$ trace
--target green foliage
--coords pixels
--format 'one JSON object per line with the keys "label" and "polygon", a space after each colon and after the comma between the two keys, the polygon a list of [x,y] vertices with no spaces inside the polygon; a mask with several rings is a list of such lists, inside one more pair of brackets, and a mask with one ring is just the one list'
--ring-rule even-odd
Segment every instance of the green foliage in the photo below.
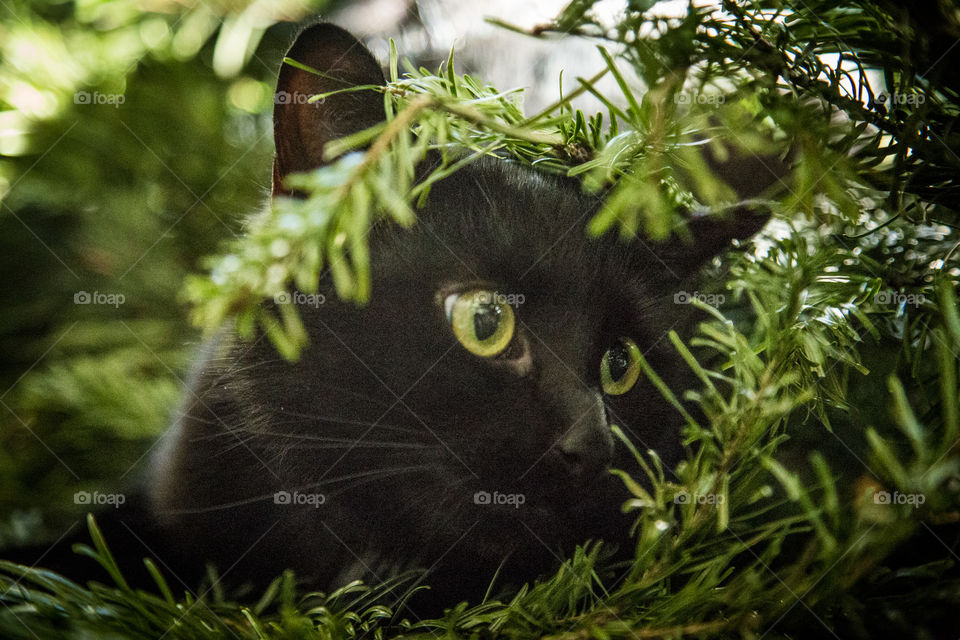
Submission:
{"label": "green foliage", "polygon": [[[239,3],[233,6],[156,4],[153,11],[142,11],[125,2],[70,3],[16,0],[0,7],[0,268],[7,277],[0,291],[0,351],[0,521],[43,521],[43,530],[56,536],[79,514],[79,507],[49,509],[48,505],[70,504],[77,487],[116,485],[134,474],[151,442],[169,424],[199,337],[175,302],[185,278],[223,237],[239,234],[242,220],[261,203],[271,155],[269,107],[276,72],[252,55],[277,61],[294,26],[284,24],[267,33],[254,29],[238,49],[235,28],[248,9]],[[75,295],[111,296],[106,304],[77,304]],[[0,524],[0,544],[22,536],[4,522]],[[310,6],[288,7],[292,15],[306,15]]]}
{"label": "green foliage", "polygon": [[[133,590],[126,584],[91,516],[88,521],[95,548],[83,547],[77,551],[97,558],[116,582],[115,586],[93,585],[85,589],[53,573],[41,570],[24,571],[11,563],[0,561],[0,569],[20,577],[16,582],[1,578],[6,608],[3,626],[5,637],[71,637],[155,638],[170,634],[177,638],[200,639],[219,637],[252,638],[338,638],[355,637],[381,625],[392,617],[390,610],[374,602],[396,589],[397,584],[385,584],[375,590],[353,582],[327,595],[315,594],[301,600],[295,593],[293,576],[289,573],[277,578],[254,606],[242,606],[226,601],[217,589],[208,586],[201,598],[177,598],[162,574],[150,560],[145,561],[156,581],[156,594]],[[377,628],[376,638],[383,637]]]}
{"label": "green foliage", "polygon": [[[452,60],[436,74],[412,68],[400,76],[396,54],[383,92],[387,123],[342,141],[332,155],[354,149],[330,166],[292,179],[307,200],[279,199],[209,262],[211,276],[192,276],[186,290],[198,323],[211,329],[233,320],[246,336],[263,329],[286,356],[294,357],[306,339],[293,305],[261,305],[291,287],[310,293],[328,269],[341,296],[361,304],[372,294],[365,231],[378,219],[409,226],[430,184],[485,153],[584,178],[585,189],[608,190],[604,207],[584,232],[660,237],[672,233],[680,208],[722,211],[738,198],[703,150],[768,158],[789,153],[796,162],[785,193],[772,202],[778,218],[752,251],[729,261],[715,291],[729,298],[717,309],[696,301],[705,318],[688,344],[672,333],[668,339],[700,381],[696,389],[669,389],[647,362],[644,371],[684,418],[687,458],[674,469],[665,468],[654,451],[636,451],[636,467],[618,471],[632,498],[623,507],[635,515],[635,558],[628,566],[610,566],[602,548],[588,544],[554,574],[504,601],[460,604],[435,620],[410,620],[401,609],[412,579],[376,586],[353,584],[331,594],[297,595],[291,576],[280,577],[255,606],[238,605],[209,584],[199,599],[173,592],[155,567],[156,592],[132,591],[112,565],[107,544],[92,525],[93,550],[116,584],[79,586],[42,570],[0,564],[0,636],[212,637],[345,639],[413,636],[541,638],[828,637],[933,636],[960,597],[956,565],[960,481],[958,377],[960,325],[957,302],[956,159],[960,74],[946,53],[960,32],[956,7],[942,2],[938,19],[890,2],[725,3],[725,12],[690,7],[679,18],[654,18],[647,3],[633,2],[615,26],[594,19],[591,1],[577,1],[532,36],[563,32],[596,37],[603,43],[605,66],[539,114],[524,116],[510,95],[454,72]],[[17,156],[2,166],[9,183],[30,174],[3,199],[4,212],[42,211],[31,222],[85,279],[84,288],[106,287],[164,229],[142,231],[146,218],[123,215],[146,204],[174,218],[218,182],[223,157],[239,157],[265,125],[262,116],[202,97],[226,90],[242,105],[262,92],[267,73],[225,81],[215,74],[216,45],[176,57],[172,44],[139,71],[159,84],[133,108],[88,116],[51,157]],[[80,449],[79,440],[109,433],[112,451],[162,427],[185,363],[182,319],[168,308],[174,286],[220,235],[207,217],[181,232],[189,240],[161,242],[131,275],[139,280],[116,315],[76,307],[35,330],[36,310],[56,311],[79,288],[51,262],[37,284],[58,293],[16,301],[2,336],[7,345],[37,329],[49,337],[4,372],[16,390],[4,403],[18,422],[4,431],[3,504],[20,508],[66,492],[73,481],[61,467],[32,483],[40,446],[25,447],[22,427],[35,430],[58,451]],[[173,108],[140,109],[168,94],[188,105],[208,99],[204,117],[160,120],[207,137],[172,136],[147,124]],[[114,157],[96,155],[97,125],[117,135],[135,117],[157,156],[119,144]],[[217,212],[250,200],[249,184],[233,176],[210,204]],[[424,182],[413,182],[413,168],[431,150],[443,160]],[[606,107],[590,117],[570,107],[571,98],[589,92]],[[104,257],[104,227],[120,228],[132,241]],[[103,83],[129,72],[104,45]],[[75,455],[67,463],[86,481],[106,477]],[[37,151],[68,127],[37,124]],[[53,342],[55,360],[14,381]],[[39,9],[33,18],[39,38],[57,38]],[[596,85],[604,75],[615,78],[619,95],[605,95]],[[178,184],[163,169],[168,162],[190,179]],[[165,18],[130,13],[127,25],[144,23]],[[54,214],[70,222],[62,232],[43,221]],[[87,205],[107,213],[95,218],[75,213]],[[180,61],[195,55],[207,61],[198,68]],[[125,94],[132,103],[138,90],[132,76]],[[194,153],[205,159],[192,168],[182,156]],[[190,81],[190,98],[172,89]],[[208,17],[207,39],[221,23]],[[254,163],[266,176],[265,154]]]}
{"label": "green foliage", "polygon": [[[676,225],[678,207],[720,211],[740,200],[703,152],[705,142],[720,159],[735,153],[776,164],[776,156],[791,152],[796,160],[792,176],[776,181],[791,187],[781,201],[784,210],[851,224],[905,217],[919,223],[933,216],[954,219],[957,204],[951,198],[956,159],[943,155],[955,134],[948,123],[957,115],[956,85],[934,83],[914,70],[877,66],[888,41],[853,39],[848,33],[890,26],[887,14],[820,3],[815,8],[719,12],[691,7],[682,19],[652,19],[641,10],[630,11],[614,28],[597,34],[622,49],[617,59],[600,46],[606,66],[590,79],[577,78],[578,88],[538,114],[525,119],[509,96],[454,73],[452,59],[435,75],[414,68],[400,78],[394,51],[389,84],[376,90],[384,92],[387,123],[350,137],[329,151],[331,157],[365,145],[369,150],[292,180],[290,184],[312,195],[306,200],[279,200],[254,232],[229,246],[226,254],[211,262],[213,278],[192,278],[186,296],[197,305],[195,320],[212,330],[234,315],[244,336],[261,327],[287,357],[294,357],[306,339],[293,306],[280,306],[278,320],[259,301],[282,295],[289,285],[312,293],[320,274],[329,268],[340,297],[363,303],[370,294],[367,229],[382,217],[408,226],[415,218],[410,206],[427,197],[431,183],[480,155],[497,153],[550,170],[583,176],[587,190],[611,189],[604,206],[587,228],[596,236],[618,227],[622,236],[664,238]],[[557,20],[566,30],[593,27],[585,3],[575,3]],[[569,107],[572,96],[592,92],[608,109],[589,117]],[[430,150],[439,150],[443,160],[422,184],[413,184],[414,169]],[[641,97],[618,68],[630,64],[648,87]],[[606,73],[614,77],[621,95],[605,97],[594,86]],[[869,71],[884,74],[887,90],[875,93],[869,82]],[[924,186],[932,180],[943,186],[932,199]],[[914,149],[917,136],[938,149]],[[817,27],[828,32],[824,38],[809,38]],[[842,51],[833,68],[824,60]],[[642,33],[654,24],[658,38]]]}

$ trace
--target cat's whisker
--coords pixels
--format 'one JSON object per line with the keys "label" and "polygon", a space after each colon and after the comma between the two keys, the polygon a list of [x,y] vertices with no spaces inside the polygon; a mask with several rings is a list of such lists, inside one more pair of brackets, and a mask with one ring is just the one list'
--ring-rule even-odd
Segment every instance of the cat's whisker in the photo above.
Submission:
{"label": "cat's whisker", "polygon": [[[273,364],[288,362],[282,358],[274,358],[272,359],[261,360],[247,363],[242,366],[238,366],[239,360],[234,361],[227,369],[218,372],[208,386],[212,389],[216,388],[224,379],[236,379],[240,374],[244,374]],[[201,397],[201,400],[205,398]]]}
{"label": "cat's whisker", "polygon": [[337,424],[394,431],[406,433],[420,433],[424,430],[399,426],[394,424],[356,420],[316,414],[302,414],[302,413],[284,410],[281,415],[301,418],[298,420],[280,420],[272,421],[273,425],[295,424],[300,425],[304,423],[304,419],[324,423]]}
{"label": "cat's whisker", "polygon": [[240,432],[232,431],[230,432],[224,432],[220,435],[227,436],[233,436],[233,440],[229,440],[217,451],[220,454],[228,453],[239,448],[243,448],[252,451],[258,446],[252,433],[246,432]]}
{"label": "cat's whisker", "polygon": [[350,441],[348,442],[314,443],[293,443],[285,444],[283,448],[290,451],[334,450],[345,449],[369,450],[387,452],[416,450],[421,451],[442,449],[442,445],[422,443],[406,443],[384,442]]}
{"label": "cat's whisker", "polygon": [[349,484],[339,486],[325,493],[325,496],[340,495],[356,487],[383,480],[391,479],[399,476],[422,471],[429,471],[433,469],[433,465],[421,464],[411,466],[393,467],[370,470],[363,472],[342,475],[332,478],[326,478],[320,481],[296,489],[296,491],[303,492],[319,489],[335,484],[353,481]]}
{"label": "cat's whisker", "polygon": [[215,428],[206,430],[200,435],[191,435],[190,442],[208,442],[224,438],[233,441],[233,446],[249,441],[255,436],[255,432],[240,425],[231,426],[225,421],[218,419],[212,419],[196,415],[189,415],[190,422],[204,425],[208,425]]}
{"label": "cat's whisker", "polygon": [[313,383],[317,386],[329,388],[337,392],[339,396],[349,395],[361,400],[366,404],[382,407],[387,410],[392,407],[394,403],[390,402],[385,402],[380,398],[364,393],[360,392],[353,388],[346,387],[328,382],[319,381]]}
{"label": "cat's whisker", "polygon": [[[335,436],[323,434],[302,433],[277,431],[269,431],[255,430],[256,434],[299,441],[336,442],[356,442],[357,438],[354,434],[349,435]],[[408,440],[397,440],[397,442],[416,443],[414,439]],[[423,432],[416,435],[428,436],[429,434]]]}
{"label": "cat's whisker", "polygon": [[242,447],[262,452],[266,450],[270,464],[280,464],[285,456],[296,451],[325,450],[357,450],[367,457],[375,456],[379,457],[411,451],[435,451],[442,447],[432,438],[427,438],[425,434],[418,434],[424,437],[417,441],[374,440],[358,439],[354,437],[337,437],[325,435],[267,431],[252,429],[232,428],[234,429],[221,429],[216,432],[205,435],[195,440],[210,441],[227,438],[218,451],[222,454]]}
{"label": "cat's whisker", "polygon": [[223,372],[223,374],[219,377],[214,379],[214,383],[219,382],[220,379],[224,377],[232,377],[238,374],[243,373],[272,364],[287,362],[284,358],[272,358],[274,359],[259,360],[254,362],[250,362],[241,366],[233,365]]}
{"label": "cat's whisker", "polygon": [[[191,439],[192,442],[206,442],[221,439],[225,437],[231,437],[243,433],[249,434],[249,432],[238,429],[227,429],[210,433],[206,433],[201,436],[198,436]],[[206,424],[219,424],[215,421],[197,421]]]}
{"label": "cat's whisker", "polygon": [[411,460],[411,456],[416,456],[415,460],[431,460],[438,464],[443,464],[443,446],[435,442],[402,442],[369,440],[350,438],[308,437],[304,442],[294,438],[284,440],[282,434],[263,443],[272,451],[270,462],[281,467],[285,456],[301,456],[306,452],[316,451],[318,456],[323,451],[342,451],[342,457],[349,457],[354,465],[373,464],[391,461],[395,462]]}
{"label": "cat's whisker", "polygon": [[326,494],[328,497],[341,495],[353,489],[379,481],[393,478],[406,473],[412,473],[416,471],[429,471],[435,468],[431,465],[418,465],[406,469],[400,472],[393,473],[367,478],[360,479],[356,482],[338,488]]}
{"label": "cat's whisker", "polygon": [[[413,465],[415,466],[394,467],[371,470],[329,478],[292,489],[285,489],[283,491],[304,493],[336,483],[366,478],[370,481],[390,478],[418,471],[432,470],[432,465]],[[168,510],[169,514],[198,514],[230,509],[269,500],[276,500],[278,492],[261,494],[234,501],[220,503],[203,507]]]}

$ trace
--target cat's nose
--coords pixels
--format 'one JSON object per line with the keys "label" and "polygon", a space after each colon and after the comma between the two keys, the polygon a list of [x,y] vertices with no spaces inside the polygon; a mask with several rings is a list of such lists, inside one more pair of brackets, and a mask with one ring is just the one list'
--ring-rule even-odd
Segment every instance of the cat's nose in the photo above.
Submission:
{"label": "cat's nose", "polygon": [[[596,394],[589,394],[590,398],[582,398],[580,405],[581,410],[562,437],[556,448],[564,466],[575,477],[580,480],[588,480],[605,470],[612,460],[614,444],[601,398]],[[585,403],[586,410],[582,411]]]}

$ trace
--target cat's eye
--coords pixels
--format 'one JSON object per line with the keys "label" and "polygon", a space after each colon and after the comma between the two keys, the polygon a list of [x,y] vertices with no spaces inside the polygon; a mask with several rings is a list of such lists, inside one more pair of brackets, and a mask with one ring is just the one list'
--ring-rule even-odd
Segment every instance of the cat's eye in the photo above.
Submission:
{"label": "cat's eye", "polygon": [[481,357],[492,357],[500,354],[510,345],[515,329],[515,320],[512,308],[493,291],[477,289],[462,293],[448,295],[444,301],[445,313],[455,335],[459,341],[467,350]]}
{"label": "cat's eye", "polygon": [[602,357],[601,366],[601,380],[603,391],[609,395],[621,395],[629,391],[635,384],[639,377],[641,369],[640,362],[641,356],[639,348],[631,338],[621,337],[612,345]]}

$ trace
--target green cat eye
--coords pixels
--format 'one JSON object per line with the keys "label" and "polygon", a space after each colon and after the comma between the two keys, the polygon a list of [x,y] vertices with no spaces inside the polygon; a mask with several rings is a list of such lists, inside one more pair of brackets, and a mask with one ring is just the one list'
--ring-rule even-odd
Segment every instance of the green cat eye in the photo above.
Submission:
{"label": "green cat eye", "polygon": [[622,337],[604,353],[601,363],[601,379],[603,390],[607,395],[621,395],[629,391],[635,384],[639,377],[640,371],[640,350],[634,341],[629,338]]}
{"label": "green cat eye", "polygon": [[506,303],[499,301],[496,292],[478,289],[459,294],[454,294],[447,297],[444,304],[447,317],[457,338],[465,348],[476,355],[483,357],[490,357],[498,355],[508,347],[513,337],[515,328],[515,320],[512,308]]}

